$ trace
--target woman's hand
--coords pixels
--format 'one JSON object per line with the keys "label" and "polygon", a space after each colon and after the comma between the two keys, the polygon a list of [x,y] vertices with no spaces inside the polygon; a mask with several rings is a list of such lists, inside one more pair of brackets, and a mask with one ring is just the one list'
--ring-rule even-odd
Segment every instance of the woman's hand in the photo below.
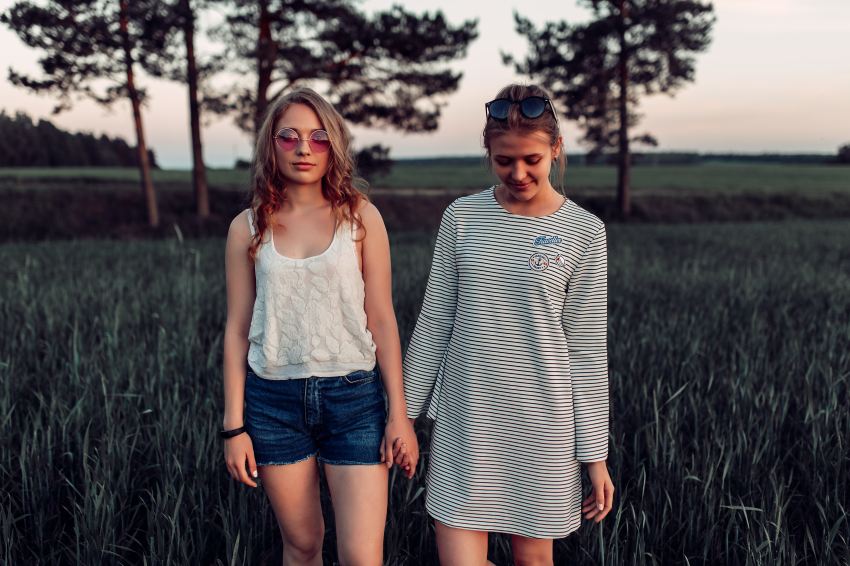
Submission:
{"label": "woman's hand", "polygon": [[403,468],[408,479],[413,478],[419,457],[418,441],[411,421],[403,415],[397,417],[391,416],[387,421],[382,449],[382,461],[386,463],[388,468],[392,466],[393,462]]}
{"label": "woman's hand", "polygon": [[[257,483],[251,479],[258,477],[252,442],[247,433],[242,433],[238,435],[224,440],[224,452],[225,460],[228,472],[232,478],[245,484],[251,487],[257,487]],[[247,471],[250,470],[250,478]]]}
{"label": "woman's hand", "polygon": [[613,505],[614,491],[614,487],[608,471],[607,466],[605,461],[585,463],[592,486],[592,490],[588,497],[582,502],[582,511],[585,515],[585,519],[594,520],[597,524],[609,513]]}

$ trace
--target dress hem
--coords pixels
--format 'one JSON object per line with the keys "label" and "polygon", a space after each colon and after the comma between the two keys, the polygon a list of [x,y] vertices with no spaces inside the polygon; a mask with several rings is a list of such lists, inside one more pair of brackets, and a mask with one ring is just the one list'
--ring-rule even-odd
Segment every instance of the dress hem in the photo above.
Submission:
{"label": "dress hem", "polygon": [[517,535],[529,538],[550,539],[557,539],[564,538],[574,533],[580,528],[580,524],[574,527],[570,525],[565,532],[561,531],[550,533],[533,532],[529,530],[518,529],[508,526],[478,526],[460,521],[452,520],[447,520],[439,517],[429,508],[426,500],[426,510],[429,516],[433,519],[440,522],[449,527],[458,529],[479,531],[499,533],[511,535]]}

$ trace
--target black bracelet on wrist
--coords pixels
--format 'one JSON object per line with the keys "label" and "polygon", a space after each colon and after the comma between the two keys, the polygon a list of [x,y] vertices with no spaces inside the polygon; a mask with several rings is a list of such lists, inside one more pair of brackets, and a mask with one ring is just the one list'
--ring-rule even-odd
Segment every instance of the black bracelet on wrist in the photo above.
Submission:
{"label": "black bracelet on wrist", "polygon": [[229,430],[222,430],[218,433],[222,439],[228,439],[236,436],[242,433],[247,432],[245,426],[243,426],[238,428]]}

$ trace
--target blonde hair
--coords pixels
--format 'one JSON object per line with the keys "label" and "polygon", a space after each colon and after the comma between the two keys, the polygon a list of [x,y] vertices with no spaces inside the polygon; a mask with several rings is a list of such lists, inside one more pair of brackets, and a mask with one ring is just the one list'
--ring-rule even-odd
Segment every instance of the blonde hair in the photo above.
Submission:
{"label": "blonde hair", "polygon": [[[483,132],[484,145],[488,162],[491,163],[491,146],[492,140],[509,132],[517,132],[523,134],[529,134],[540,132],[545,134],[551,146],[558,144],[560,137],[558,122],[554,114],[555,108],[551,105],[551,112],[546,110],[538,118],[528,118],[522,115],[519,105],[510,105],[507,120],[498,120],[491,117],[487,118]],[[538,85],[511,84],[502,88],[497,94],[495,98],[505,98],[516,101],[533,96],[543,97],[550,100],[550,106],[552,98],[546,90]],[[562,145],[556,159],[557,171],[553,185],[563,194],[563,183],[566,167],[566,154]]]}
{"label": "blonde hair", "polygon": [[355,184],[363,186],[363,182],[354,176],[354,161],[350,153],[351,136],[342,117],[331,104],[312,89],[300,88],[281,97],[270,105],[257,135],[253,159],[251,208],[256,219],[256,231],[249,247],[249,258],[255,260],[263,235],[270,224],[270,216],[279,209],[287,199],[286,182],[280,172],[274,147],[275,125],[282,114],[293,104],[303,104],[309,107],[316,113],[322,126],[327,132],[331,142],[328,167],[322,179],[322,194],[330,203],[338,224],[345,222],[352,223],[359,230],[363,229],[362,222],[355,213],[361,202],[368,199]]}

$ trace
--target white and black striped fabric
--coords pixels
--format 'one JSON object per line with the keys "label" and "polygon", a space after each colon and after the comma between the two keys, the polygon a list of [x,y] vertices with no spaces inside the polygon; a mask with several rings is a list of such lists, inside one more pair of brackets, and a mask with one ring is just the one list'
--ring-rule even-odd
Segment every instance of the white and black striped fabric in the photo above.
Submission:
{"label": "white and black striped fabric", "polygon": [[607,256],[605,227],[599,219],[569,199],[555,213],[540,218],[509,214],[495,199],[493,187],[482,192],[457,199],[443,213],[424,301],[404,362],[404,386],[409,418],[425,412],[434,422],[427,482],[426,508],[432,517],[451,527],[509,533],[538,538],[562,538],[579,527],[581,494],[580,463],[607,459],[608,438],[607,299]]}

